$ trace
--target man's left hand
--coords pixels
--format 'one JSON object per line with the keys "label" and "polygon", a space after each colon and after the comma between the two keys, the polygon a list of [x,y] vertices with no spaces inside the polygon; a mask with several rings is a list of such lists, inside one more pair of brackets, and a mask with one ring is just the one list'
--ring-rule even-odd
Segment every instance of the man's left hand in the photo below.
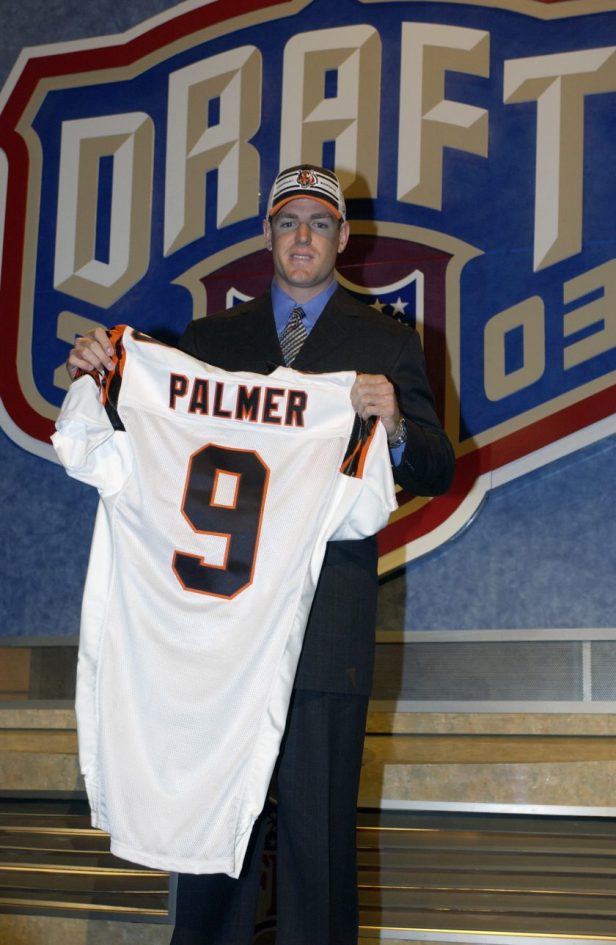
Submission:
{"label": "man's left hand", "polygon": [[384,375],[358,374],[351,390],[351,401],[356,412],[363,420],[373,416],[380,416],[388,437],[392,437],[396,431],[401,415],[398,405],[394,387]]}

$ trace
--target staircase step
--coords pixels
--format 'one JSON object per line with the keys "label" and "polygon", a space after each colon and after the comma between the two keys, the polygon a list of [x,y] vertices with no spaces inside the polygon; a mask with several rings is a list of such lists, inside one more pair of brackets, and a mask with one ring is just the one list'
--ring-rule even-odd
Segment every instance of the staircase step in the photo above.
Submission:
{"label": "staircase step", "polygon": [[[616,823],[612,820],[399,811],[360,810],[357,836],[362,933],[361,945],[439,942],[443,945],[478,942],[484,945],[534,941],[591,945],[593,941],[616,942]],[[85,802],[0,801],[0,913],[17,918],[50,916],[97,917],[96,926],[111,916],[124,926],[123,918],[148,928],[154,923],[169,923],[169,876],[164,872],[143,868],[110,855],[108,835],[91,828]]]}

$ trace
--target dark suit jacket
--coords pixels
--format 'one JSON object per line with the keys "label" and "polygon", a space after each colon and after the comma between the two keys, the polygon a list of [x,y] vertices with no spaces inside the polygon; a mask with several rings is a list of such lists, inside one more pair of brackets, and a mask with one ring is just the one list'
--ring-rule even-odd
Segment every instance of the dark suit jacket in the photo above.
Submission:
{"label": "dark suit jacket", "polygon": [[[401,464],[395,470],[396,481],[407,490],[416,495],[437,495],[449,489],[455,463],[452,449],[436,415],[432,396],[425,374],[423,354],[417,333],[355,300],[343,288],[337,288],[292,366],[300,371],[325,372],[345,370],[384,375],[394,384],[402,411],[407,421],[408,441]],[[374,648],[377,578],[377,555],[376,538],[359,541],[329,543],[307,628],[296,680],[297,688],[332,692],[370,694]],[[268,374],[273,365],[283,364],[269,292],[261,297],[220,314],[211,315],[191,323],[180,340],[180,347],[195,357],[227,370],[242,370]]]}

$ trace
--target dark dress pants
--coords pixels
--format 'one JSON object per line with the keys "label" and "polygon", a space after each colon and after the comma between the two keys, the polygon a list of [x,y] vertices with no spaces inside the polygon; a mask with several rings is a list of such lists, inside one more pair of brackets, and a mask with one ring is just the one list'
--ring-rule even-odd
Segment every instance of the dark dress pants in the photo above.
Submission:
{"label": "dark dress pants", "polygon": [[[356,855],[356,810],[368,697],[296,690],[293,695],[287,726],[277,768],[277,945],[356,945],[358,930]],[[257,898],[262,871],[262,854],[267,821],[263,815],[256,823],[242,874],[237,880],[221,874],[178,877],[176,927],[170,945],[250,945],[253,938]]]}

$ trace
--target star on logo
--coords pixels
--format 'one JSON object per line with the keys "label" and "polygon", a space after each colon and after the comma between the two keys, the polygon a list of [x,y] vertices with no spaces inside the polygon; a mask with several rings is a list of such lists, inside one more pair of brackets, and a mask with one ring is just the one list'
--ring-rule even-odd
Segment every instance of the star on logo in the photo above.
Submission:
{"label": "star on logo", "polygon": [[392,313],[394,316],[399,315],[404,315],[408,302],[403,301],[399,295],[397,300],[391,304],[392,308]]}

